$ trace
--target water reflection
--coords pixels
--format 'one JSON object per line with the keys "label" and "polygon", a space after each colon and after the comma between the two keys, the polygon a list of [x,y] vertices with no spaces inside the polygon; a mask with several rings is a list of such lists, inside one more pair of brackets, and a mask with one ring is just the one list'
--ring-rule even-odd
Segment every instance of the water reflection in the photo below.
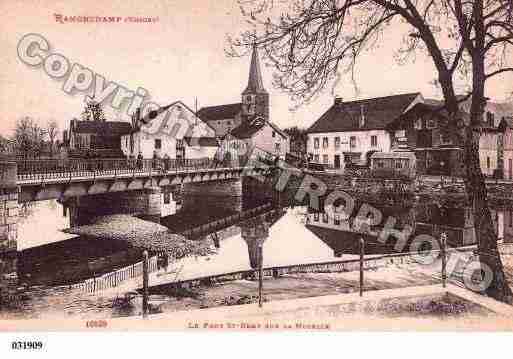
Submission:
{"label": "water reflection", "polygon": [[[290,205],[272,212],[259,214],[250,220],[246,219],[204,237],[211,242],[217,253],[205,258],[187,258],[176,263],[174,276],[163,276],[158,280],[167,281],[256,269],[258,265],[258,245],[262,243],[264,255],[263,266],[268,267],[295,265],[346,259],[356,259],[359,251],[358,239],[363,236],[366,241],[366,255],[376,255],[395,253],[393,237],[384,244],[377,239],[382,226],[365,225],[367,221],[372,222],[370,216],[359,219],[355,217],[345,218],[342,212],[335,210],[333,216],[301,206]],[[24,206],[22,219],[19,226],[19,243],[18,268],[20,280],[30,284],[45,284],[49,285],[73,282],[105,273],[135,262],[139,260],[139,253],[122,241],[104,241],[78,237],[61,232],[69,226],[69,214],[65,217],[62,205],[55,201],[41,201]],[[420,204],[414,207],[384,206],[378,208],[384,215],[383,222],[389,216],[396,218],[395,229],[403,230],[410,225],[414,234],[427,233],[436,235],[442,230],[448,233],[450,246],[461,246],[475,243],[474,224],[470,208],[441,208]],[[203,210],[193,211],[184,210],[162,219],[162,223],[176,233],[233,215],[237,211],[219,210],[203,207]],[[492,216],[498,236],[506,241],[513,237],[513,211],[506,209],[492,210]],[[245,200],[241,207],[243,212],[263,203]],[[407,244],[403,251],[410,250]]]}
{"label": "water reflection", "polygon": [[47,200],[43,201],[24,203],[20,205],[20,216],[18,224],[18,250],[22,251],[29,248],[35,247],[57,242],[64,241],[78,236],[61,232],[65,229],[70,227],[70,223],[69,216],[65,215],[63,207],[57,200]]}

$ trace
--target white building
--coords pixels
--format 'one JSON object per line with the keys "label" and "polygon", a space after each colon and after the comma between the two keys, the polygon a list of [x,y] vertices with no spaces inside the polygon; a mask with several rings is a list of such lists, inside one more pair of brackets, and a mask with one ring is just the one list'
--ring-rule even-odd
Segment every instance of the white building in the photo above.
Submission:
{"label": "white building", "polygon": [[156,110],[141,118],[138,111],[134,116],[131,133],[121,137],[121,148],[125,156],[132,156],[137,157],[140,152],[144,159],[151,159],[155,153],[162,159],[166,154],[173,159],[213,158],[219,146],[215,136],[215,130],[196,116],[193,111],[181,102],[178,101]]}
{"label": "white building", "polygon": [[289,152],[290,148],[289,136],[272,123],[267,121],[257,119],[253,121],[242,125],[233,130],[223,138],[221,145],[221,152],[224,159],[229,152],[230,159],[269,157],[278,157],[285,160],[285,155]]}
{"label": "white building", "polygon": [[232,160],[256,153],[279,157],[284,159],[286,153],[290,152],[290,137],[285,133],[274,123],[270,119],[269,93],[264,89],[257,49],[253,48],[247,86],[242,93],[241,103],[206,107],[198,111],[198,116],[215,129],[217,137],[222,139],[222,148],[223,156],[229,153]]}
{"label": "white building", "polygon": [[422,94],[418,93],[411,93],[384,97],[345,102],[340,98],[336,98],[333,105],[307,130],[307,151],[311,161],[323,164],[335,169],[344,168],[347,162],[358,163],[364,163],[371,154],[377,151],[391,151],[391,139],[389,133],[385,130],[385,126],[418,102],[423,102]]}

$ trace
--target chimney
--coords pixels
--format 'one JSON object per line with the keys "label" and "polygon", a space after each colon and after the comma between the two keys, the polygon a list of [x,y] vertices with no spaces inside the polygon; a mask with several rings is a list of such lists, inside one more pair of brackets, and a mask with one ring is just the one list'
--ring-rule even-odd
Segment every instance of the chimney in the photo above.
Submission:
{"label": "chimney", "polygon": [[334,99],[334,105],[339,105],[343,103],[343,98],[341,97],[336,96]]}

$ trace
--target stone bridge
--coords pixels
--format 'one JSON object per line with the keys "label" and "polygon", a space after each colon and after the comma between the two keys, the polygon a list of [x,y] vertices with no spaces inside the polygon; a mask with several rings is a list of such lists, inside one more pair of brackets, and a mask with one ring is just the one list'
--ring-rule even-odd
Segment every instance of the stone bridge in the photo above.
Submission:
{"label": "stone bridge", "polygon": [[79,159],[75,160],[21,160],[10,162],[0,162],[0,255],[17,251],[17,235],[18,207],[20,203],[52,199],[57,199],[70,208],[72,225],[86,224],[95,215],[118,214],[137,214],[149,220],[159,221],[164,190],[169,194],[170,188],[180,185],[185,205],[207,205],[210,201],[231,206],[242,197],[243,190],[242,179],[265,174],[270,168],[261,163],[248,161],[242,165],[238,163],[217,163],[210,159],[180,160],[136,160],[114,159],[90,160]]}

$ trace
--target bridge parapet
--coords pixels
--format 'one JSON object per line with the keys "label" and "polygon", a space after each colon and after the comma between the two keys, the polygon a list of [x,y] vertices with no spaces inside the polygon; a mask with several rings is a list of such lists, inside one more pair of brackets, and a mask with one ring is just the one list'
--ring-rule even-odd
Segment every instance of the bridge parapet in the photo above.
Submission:
{"label": "bridge parapet", "polygon": [[0,162],[0,254],[11,252],[16,252],[17,248],[17,232],[18,210],[18,191],[16,183],[17,179],[17,168],[15,162]]}
{"label": "bridge parapet", "polygon": [[15,162],[0,162],[0,303],[7,301],[11,301],[16,290],[17,284],[17,232],[18,210],[18,190],[16,184],[17,174]]}

